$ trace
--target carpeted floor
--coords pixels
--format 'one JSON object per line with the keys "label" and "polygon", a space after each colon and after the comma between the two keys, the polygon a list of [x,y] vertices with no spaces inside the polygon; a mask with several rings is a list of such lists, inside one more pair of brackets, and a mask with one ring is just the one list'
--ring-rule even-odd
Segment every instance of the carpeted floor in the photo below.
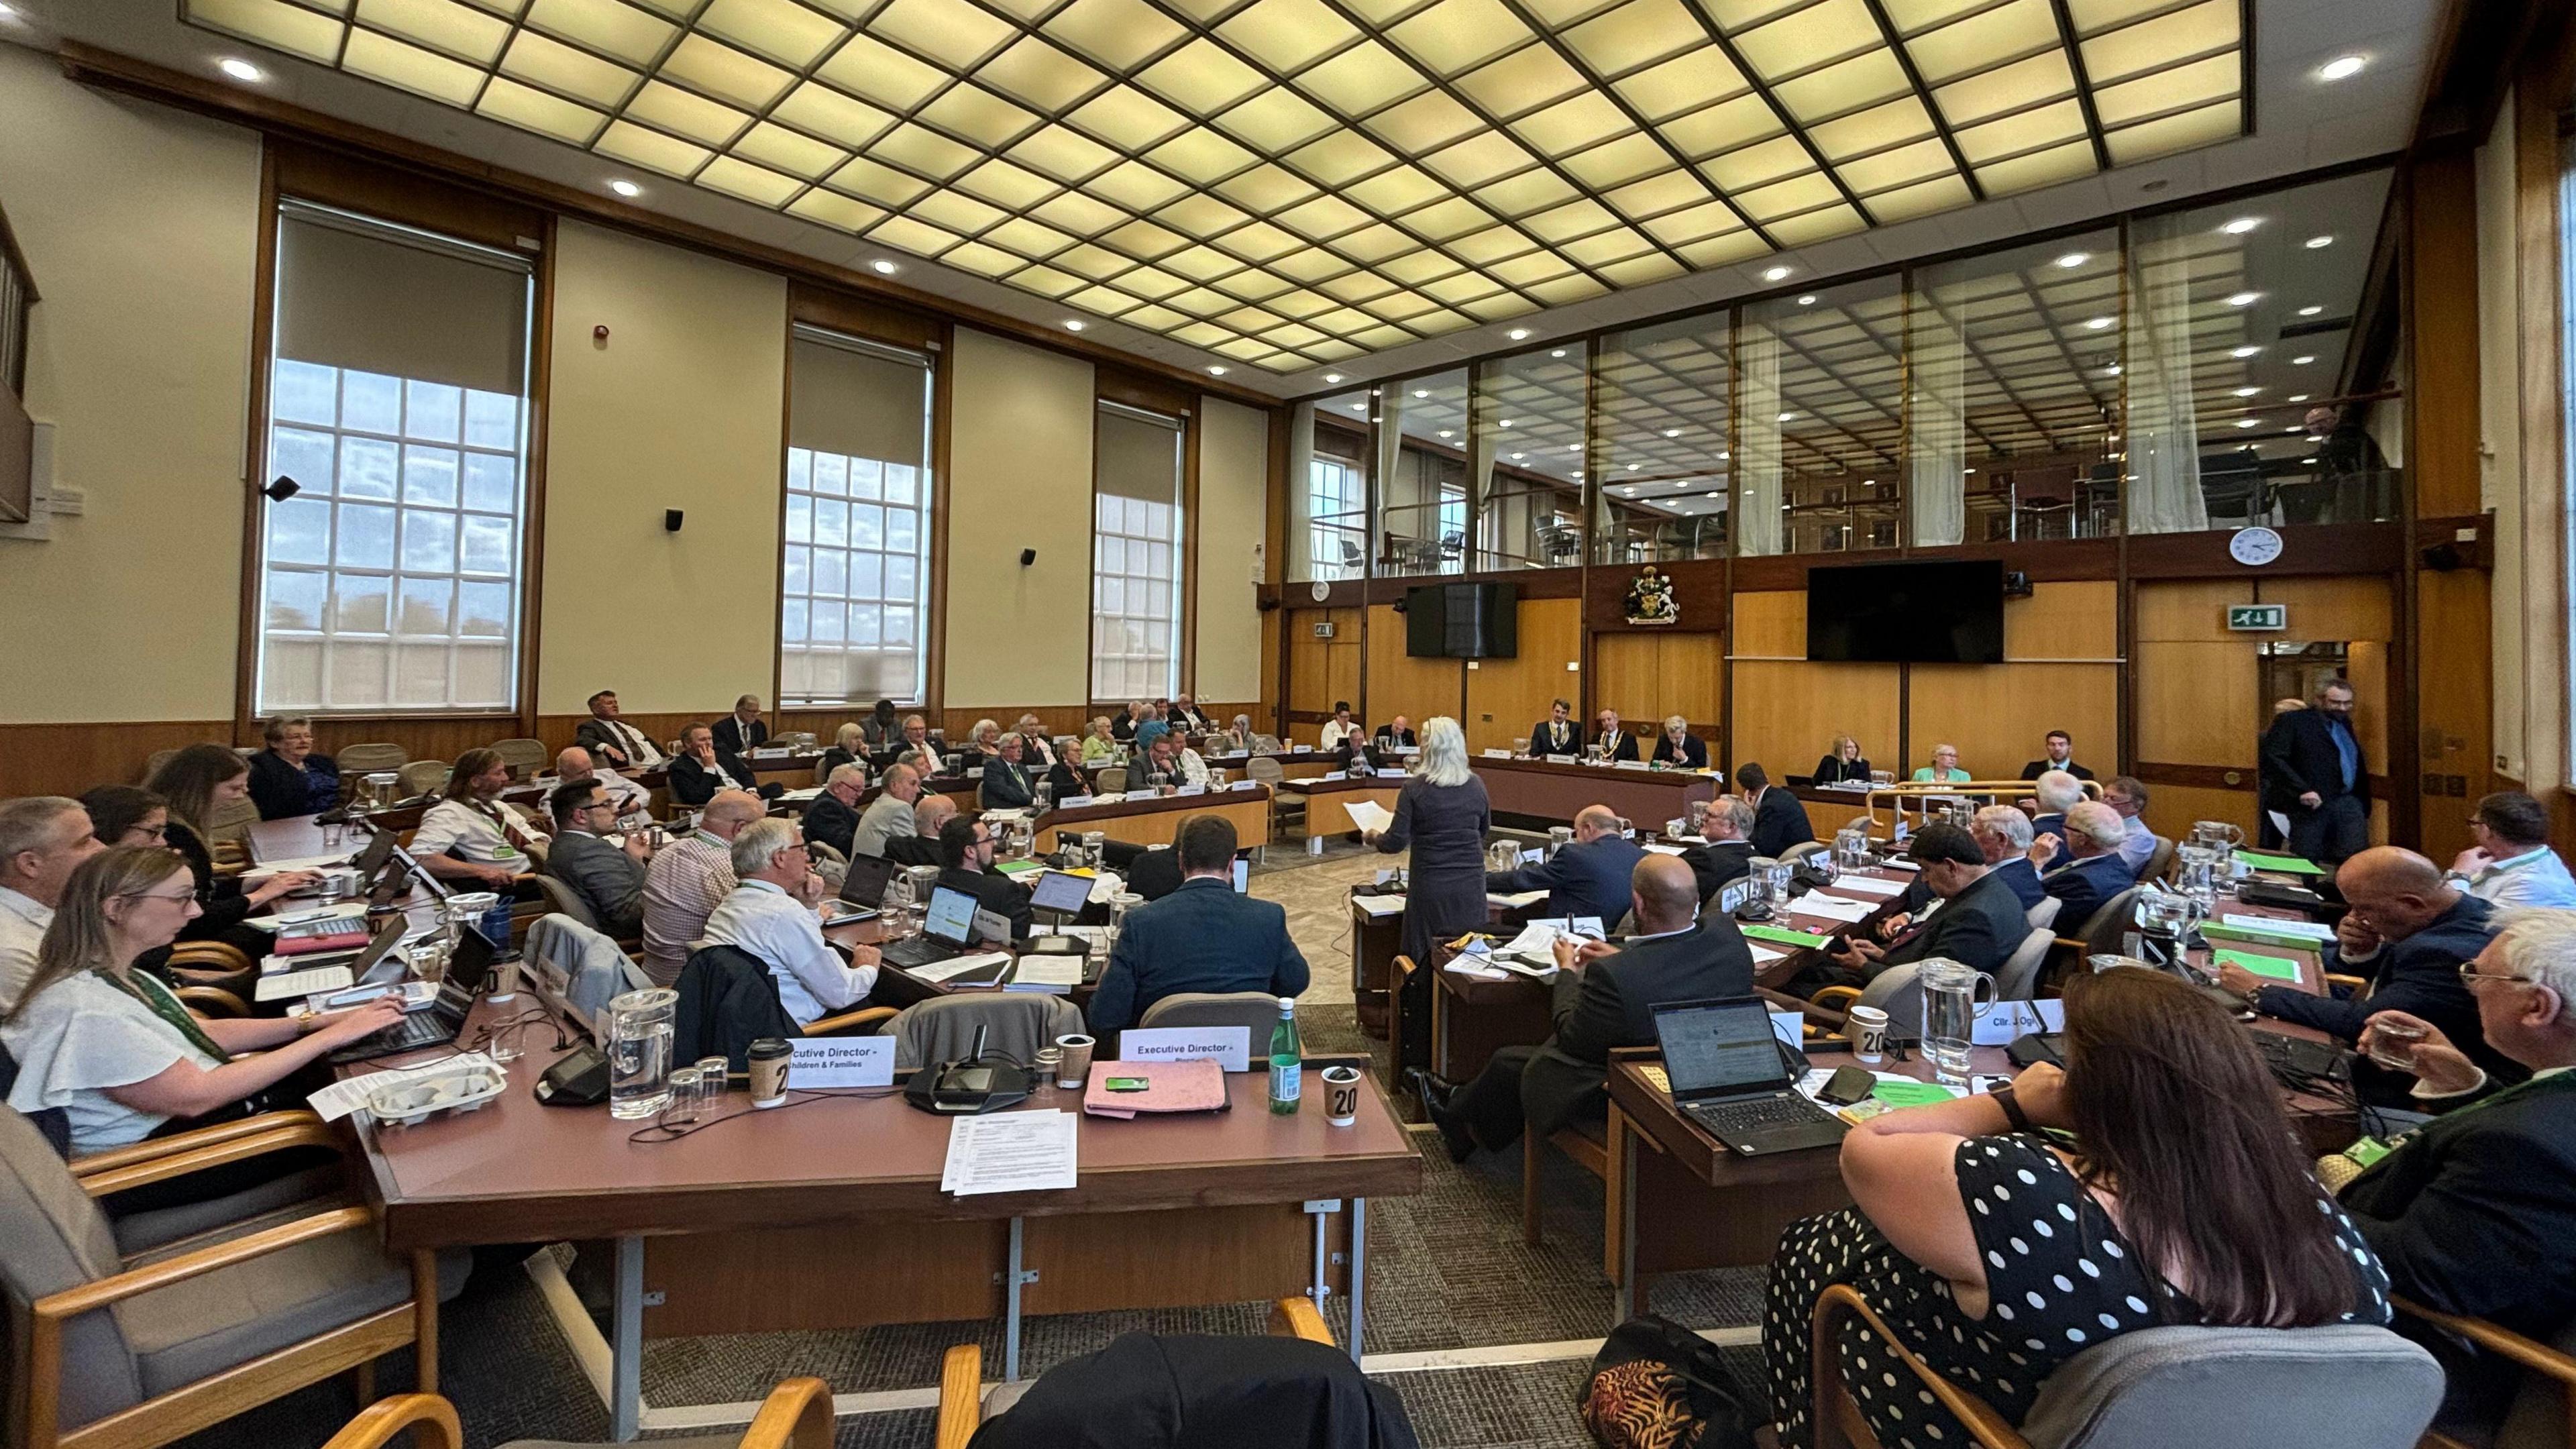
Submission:
{"label": "carpeted floor", "polygon": [[[1385,1355],[1596,1339],[1608,1330],[1612,1294],[1603,1273],[1600,1184],[1557,1154],[1548,1154],[1543,1243],[1522,1242],[1518,1153],[1452,1164],[1435,1136],[1421,1135],[1426,1175],[1420,1196],[1371,1202],[1367,1352]],[[459,1407],[470,1447],[521,1439],[605,1440],[607,1418],[523,1266],[489,1256],[443,1317],[443,1388]],[[933,1386],[942,1353],[955,1342],[981,1340],[990,1372],[1000,1362],[1000,1324],[904,1324],[861,1331],[786,1333],[649,1341],[643,1377],[648,1402],[665,1405],[756,1400],[778,1377],[811,1372],[849,1393]],[[1589,1443],[1573,1411],[1585,1358],[1391,1373],[1426,1449],[1552,1449]],[[1337,843],[1320,858],[1280,845],[1253,877],[1252,894],[1282,902],[1314,977],[1299,1015],[1310,1052],[1370,1052],[1384,1075],[1384,1048],[1359,1034],[1350,995],[1347,887],[1403,860]],[[1191,1309],[1035,1317],[1026,1321],[1023,1373],[1036,1374],[1132,1330],[1256,1334],[1264,1330],[1265,1303]],[[321,1445],[356,1408],[347,1379],[311,1388],[186,1441],[187,1449],[268,1449]],[[1656,1283],[1652,1309],[1695,1328],[1743,1327],[1760,1321],[1762,1271],[1745,1269],[1667,1276]],[[841,1422],[840,1446],[927,1446],[933,1415],[927,1410],[860,1415]],[[606,1324],[605,1249],[581,1255],[554,1248],[596,1321]],[[379,1392],[397,1392],[412,1382],[408,1355],[399,1355],[379,1372]],[[1754,1349],[1725,1350],[1746,1383],[1760,1383]],[[1340,1331],[1347,1312],[1338,1302],[1328,1316]]]}

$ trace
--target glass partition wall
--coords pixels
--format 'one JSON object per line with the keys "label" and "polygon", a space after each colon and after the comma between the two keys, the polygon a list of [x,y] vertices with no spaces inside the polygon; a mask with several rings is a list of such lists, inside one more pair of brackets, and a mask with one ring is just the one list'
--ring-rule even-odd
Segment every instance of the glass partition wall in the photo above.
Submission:
{"label": "glass partition wall", "polygon": [[2382,168],[2303,183],[2246,199],[2129,217],[2095,228],[1644,324],[1300,404],[1292,436],[1291,581],[1509,571],[1590,562],[1612,566],[1719,557],[1835,553],[2279,525],[2381,521],[2395,517],[2402,463],[2402,312],[2387,225],[2392,173]]}

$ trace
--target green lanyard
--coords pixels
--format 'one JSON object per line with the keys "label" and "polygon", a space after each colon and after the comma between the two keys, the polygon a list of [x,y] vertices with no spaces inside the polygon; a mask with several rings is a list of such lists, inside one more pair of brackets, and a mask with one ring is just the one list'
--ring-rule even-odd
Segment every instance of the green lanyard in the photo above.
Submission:
{"label": "green lanyard", "polygon": [[178,1031],[193,1047],[221,1064],[231,1061],[230,1054],[208,1036],[193,1014],[158,980],[148,975],[129,971],[122,974],[101,968],[97,974],[144,1005],[158,1017]]}

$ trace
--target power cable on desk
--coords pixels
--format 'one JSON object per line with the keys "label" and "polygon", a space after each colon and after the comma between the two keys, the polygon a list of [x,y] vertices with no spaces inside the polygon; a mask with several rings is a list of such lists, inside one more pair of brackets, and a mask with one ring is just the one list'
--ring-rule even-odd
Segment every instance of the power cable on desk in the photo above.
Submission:
{"label": "power cable on desk", "polygon": [[650,1124],[631,1133],[627,1140],[638,1145],[656,1145],[680,1140],[708,1128],[765,1111],[777,1111],[830,1099],[874,1100],[893,1095],[902,1089],[898,1087],[880,1088],[812,1089],[790,1089],[779,1108],[761,1108],[747,1100],[743,1106],[720,1115],[676,1126],[659,1123]]}

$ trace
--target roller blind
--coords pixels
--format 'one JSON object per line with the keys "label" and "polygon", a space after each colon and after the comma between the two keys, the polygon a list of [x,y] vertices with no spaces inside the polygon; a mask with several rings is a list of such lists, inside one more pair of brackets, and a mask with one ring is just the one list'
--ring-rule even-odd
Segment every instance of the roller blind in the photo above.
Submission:
{"label": "roller blind", "polygon": [[1181,420],[1103,402],[1098,414],[1095,444],[1098,492],[1172,505],[1179,501]]}
{"label": "roller blind", "polygon": [[513,254],[376,222],[322,207],[290,201],[280,209],[275,345],[280,359],[505,394],[524,394],[532,266]]}
{"label": "roller blind", "polygon": [[927,355],[798,326],[792,341],[789,441],[792,447],[917,467],[927,466],[924,372],[930,367]]}

